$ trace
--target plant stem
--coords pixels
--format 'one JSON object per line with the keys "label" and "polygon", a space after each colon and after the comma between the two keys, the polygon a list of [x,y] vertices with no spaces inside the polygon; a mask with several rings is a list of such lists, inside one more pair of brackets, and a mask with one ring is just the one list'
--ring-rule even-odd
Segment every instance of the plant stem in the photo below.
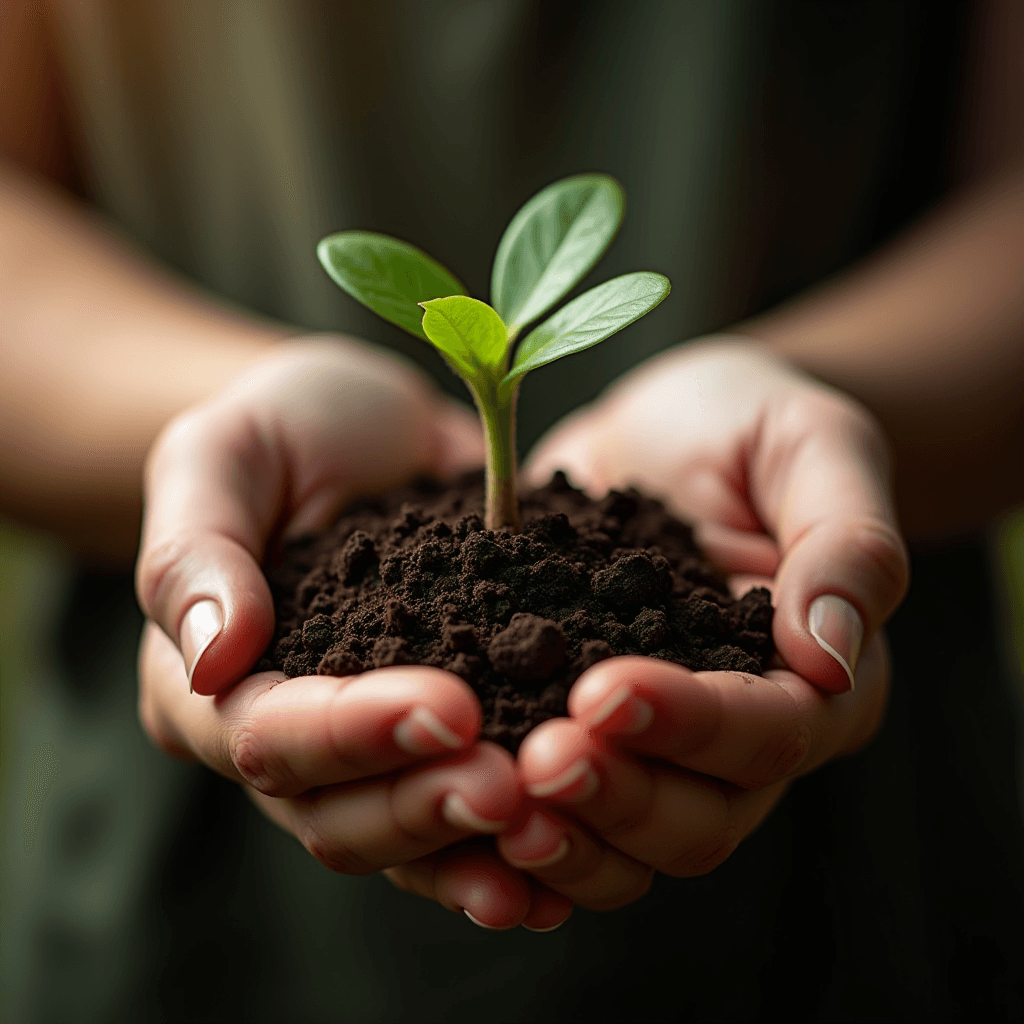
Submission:
{"label": "plant stem", "polygon": [[485,430],[486,457],[485,476],[486,484],[485,507],[485,526],[490,530],[509,529],[513,532],[519,532],[521,528],[516,482],[515,411],[518,389],[517,387],[504,403],[493,391],[486,402],[474,394]]}

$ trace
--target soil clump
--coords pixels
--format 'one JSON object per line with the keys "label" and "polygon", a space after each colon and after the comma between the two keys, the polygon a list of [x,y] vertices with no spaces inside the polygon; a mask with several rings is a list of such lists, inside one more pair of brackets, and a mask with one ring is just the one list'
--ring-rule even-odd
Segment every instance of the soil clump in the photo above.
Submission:
{"label": "soil clump", "polygon": [[458,674],[475,690],[483,707],[483,736],[515,752],[528,731],[546,719],[566,715],[567,692],[584,669],[612,655],[639,654],[678,663],[695,670],[731,670],[760,675],[772,653],[770,595],[762,587],[734,600],[723,577],[700,555],[689,527],[668,513],[660,502],[633,491],[611,493],[596,503],[557,473],[548,485],[522,496],[522,534],[486,531],[479,513],[483,506],[483,475],[478,471],[447,485],[427,480],[350,506],[327,533],[289,544],[282,564],[269,574],[276,610],[275,637],[257,669],[280,669],[289,677],[317,674],[348,675],[387,665],[424,663]]}

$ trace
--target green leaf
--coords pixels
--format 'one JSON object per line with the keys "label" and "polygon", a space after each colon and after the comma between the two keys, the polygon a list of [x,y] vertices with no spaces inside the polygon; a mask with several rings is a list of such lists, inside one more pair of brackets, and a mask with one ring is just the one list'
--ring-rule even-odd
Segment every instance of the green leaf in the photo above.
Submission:
{"label": "green leaf", "polygon": [[615,180],[605,175],[591,174],[571,177],[550,185],[532,198],[514,217],[499,243],[492,272],[492,303],[512,333],[542,315],[574,287],[601,257],[617,231],[622,216],[623,200],[622,190]]}
{"label": "green leaf", "polygon": [[465,288],[448,270],[414,246],[382,234],[358,231],[346,231],[326,237],[318,245],[317,254],[326,271],[344,291],[382,317],[423,340],[428,340],[422,328],[422,314],[419,303],[440,297],[465,294]]}
{"label": "green leaf", "polygon": [[597,344],[649,312],[669,294],[670,282],[664,275],[650,272],[636,272],[615,278],[586,292],[568,304],[528,334],[519,347],[512,368],[500,384],[503,390],[515,385],[526,372],[565,356]]}
{"label": "green leaf", "polygon": [[428,340],[438,348],[464,377],[472,383],[484,376],[493,382],[503,374],[508,343],[508,336],[504,323],[490,306],[476,299],[461,295],[432,299],[421,304],[425,310],[422,320],[422,327]]}

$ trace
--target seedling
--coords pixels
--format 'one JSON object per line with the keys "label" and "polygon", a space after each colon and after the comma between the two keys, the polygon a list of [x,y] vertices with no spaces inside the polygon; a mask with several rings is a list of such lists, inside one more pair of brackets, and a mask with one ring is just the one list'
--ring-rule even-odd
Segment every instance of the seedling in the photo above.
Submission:
{"label": "seedling", "polygon": [[622,218],[623,196],[619,183],[604,174],[572,176],[546,187],[522,207],[508,225],[497,249],[492,270],[491,305],[471,297],[448,270],[414,246],[384,235],[357,231],[339,232],[320,241],[317,252],[322,265],[341,288],[379,315],[435,347],[467,385],[480,413],[486,440],[486,527],[519,531],[514,425],[518,387],[527,372],[561,357],[594,346],[646,314],[668,295],[671,282],[661,274],[640,271],[614,278],[578,296],[531,331],[514,347],[521,331],[553,307],[588,273],[609,246]]}

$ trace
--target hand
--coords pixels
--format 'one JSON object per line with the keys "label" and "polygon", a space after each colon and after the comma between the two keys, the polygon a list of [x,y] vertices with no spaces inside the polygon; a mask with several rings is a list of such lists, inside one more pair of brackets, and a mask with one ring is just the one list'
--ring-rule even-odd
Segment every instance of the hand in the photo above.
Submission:
{"label": "hand", "polygon": [[698,673],[649,659],[617,658],[597,665],[579,679],[568,699],[571,718],[548,721],[528,736],[519,754],[520,774],[535,803],[534,813],[497,843],[506,860],[585,907],[619,906],[641,893],[655,869],[674,875],[703,874],[722,862],[774,807],[791,780],[866,743],[882,719],[888,683],[888,663],[879,628],[906,592],[908,568],[890,497],[887,448],[878,426],[856,403],[793,370],[750,343],[714,340],[671,352],[633,373],[591,408],[577,414],[542,443],[531,465],[535,483],[559,467],[594,493],[631,484],[663,497],[678,514],[699,524],[698,539],[741,592],[757,581],[771,586],[775,608],[773,634],[782,667],[755,678],[732,673]]}
{"label": "hand", "polygon": [[251,367],[215,398],[175,419],[149,453],[146,477],[146,514],[137,578],[140,603],[148,617],[140,658],[140,715],[150,737],[166,751],[204,763],[243,786],[266,815],[301,840],[315,857],[333,870],[361,874],[406,863],[406,874],[441,903],[496,923],[545,922],[566,917],[570,904],[471,844],[451,846],[471,836],[497,831],[516,814],[521,795],[511,755],[493,744],[477,743],[481,707],[469,687],[455,675],[424,667],[393,667],[342,679],[323,676],[287,679],[280,673],[247,674],[271,638],[275,614],[260,564],[274,539],[326,526],[353,494],[383,490],[420,470],[444,474],[478,463],[480,447],[475,418],[436,396],[414,372],[368,348],[338,340],[290,342]]}

